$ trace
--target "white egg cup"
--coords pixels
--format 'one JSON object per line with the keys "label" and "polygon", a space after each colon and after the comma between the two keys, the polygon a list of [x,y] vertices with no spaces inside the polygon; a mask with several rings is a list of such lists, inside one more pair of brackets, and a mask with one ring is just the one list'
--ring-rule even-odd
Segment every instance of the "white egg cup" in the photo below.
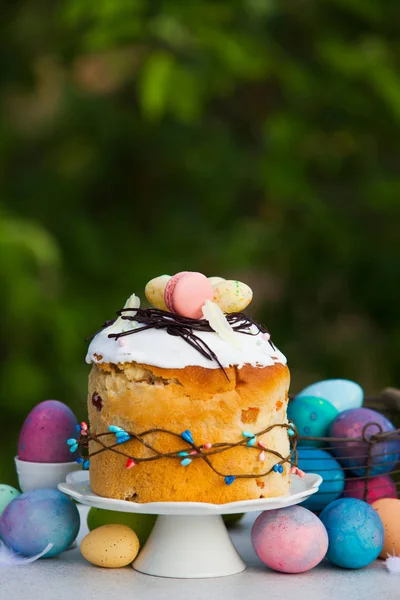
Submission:
{"label": "white egg cup", "polygon": [[293,477],[289,494],[281,497],[217,504],[197,502],[157,502],[141,504],[122,500],[100,497],[91,491],[88,471],[82,471],[78,473],[71,473],[67,478],[67,483],[62,483],[58,486],[59,490],[83,504],[93,507],[123,512],[159,515],[150,536],[132,565],[135,570],[148,575],[172,578],[208,578],[232,575],[242,572],[246,566],[231,541],[221,515],[278,509],[298,504],[317,492],[323,478],[316,474],[307,474],[304,479]]}
{"label": "white egg cup", "polygon": [[18,457],[14,457],[20,490],[26,492],[36,489],[51,488],[57,489],[59,483],[65,482],[67,475],[74,471],[81,471],[81,465],[77,464],[76,461],[59,463],[40,463],[20,460]]}

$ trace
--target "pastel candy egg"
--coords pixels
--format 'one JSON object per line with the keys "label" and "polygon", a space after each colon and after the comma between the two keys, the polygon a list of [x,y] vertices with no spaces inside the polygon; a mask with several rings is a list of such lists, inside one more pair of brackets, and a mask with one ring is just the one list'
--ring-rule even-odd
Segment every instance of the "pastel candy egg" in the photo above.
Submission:
{"label": "pastel candy egg", "polygon": [[80,550],[85,559],[95,565],[107,568],[119,568],[129,565],[137,556],[139,549],[139,541],[137,536],[131,528],[125,525],[117,524],[110,524],[97,528],[89,533],[81,542]]}
{"label": "pastel candy egg", "polygon": [[326,505],[335,500],[340,496],[344,488],[344,471],[336,459],[324,450],[318,448],[306,447],[300,447],[298,450],[298,467],[307,473],[315,473],[320,475],[324,479],[318,491],[302,503],[302,506],[317,512],[323,509]]}
{"label": "pastel candy egg", "polygon": [[0,517],[7,505],[15,498],[20,495],[19,491],[13,487],[6,484],[0,484]]}
{"label": "pastel candy egg", "polygon": [[213,286],[214,294],[214,301],[224,313],[234,313],[243,311],[251,302],[253,295],[251,288],[247,285],[239,281],[231,280],[224,280]]}
{"label": "pastel candy egg", "polygon": [[208,279],[212,286],[213,286],[222,282],[225,281],[223,278],[216,276],[211,276],[213,277],[208,277]]}
{"label": "pastel candy egg", "polygon": [[56,400],[47,400],[36,405],[25,419],[20,434],[18,444],[18,458],[23,461],[46,463],[59,463],[72,461],[77,458],[77,453],[71,453],[67,444],[68,438],[76,438],[77,434],[76,430],[77,420],[71,409],[63,403]]}
{"label": "pastel candy egg", "polygon": [[327,558],[336,565],[349,569],[362,568],[373,562],[379,555],[383,547],[384,535],[384,528],[381,520],[376,511],[368,504],[359,499],[343,498],[333,502],[324,509],[319,516],[328,533],[329,542]]}
{"label": "pastel candy egg", "polygon": [[[289,403],[288,408],[288,419],[296,425],[299,436],[314,437],[327,437],[329,434],[329,427],[338,414],[337,410],[331,403],[324,399],[310,396],[301,396],[296,398]],[[322,441],[312,441],[299,439],[299,445],[316,446],[321,446],[328,444]]]}
{"label": "pastel candy egg", "polygon": [[352,408],[357,408],[362,405],[364,397],[364,392],[360,385],[352,381],[344,379],[330,379],[314,383],[307,387],[300,392],[296,397],[306,396],[310,396],[322,398],[330,402],[340,412]]}
{"label": "pastel candy egg", "polygon": [[172,277],[168,282],[165,289],[164,298],[168,310],[182,316],[190,318],[199,319],[203,318],[202,308],[207,300],[213,301],[213,289],[206,276],[197,272],[180,272]]}
{"label": "pastel candy egg", "polygon": [[80,527],[80,519],[78,509],[71,499],[55,489],[37,489],[19,495],[6,507],[0,519],[0,535],[6,544],[14,551],[28,557],[38,554],[44,550],[50,542],[54,545],[48,553],[46,557],[56,556],[68,548],[76,538]]}
{"label": "pastel candy egg", "polygon": [[148,282],[145,288],[145,295],[150,304],[152,304],[155,308],[167,311],[168,309],[165,303],[164,298],[164,294],[166,286],[171,277],[170,275],[162,275],[153,279]]}
{"label": "pastel candy egg", "polygon": [[397,491],[395,483],[389,475],[380,475],[367,479],[349,479],[346,481],[343,493],[343,497],[358,498],[356,499],[364,500],[365,486],[367,489],[367,494],[365,500],[369,505],[382,498],[397,498]]}
{"label": "pastel candy egg", "polygon": [[384,527],[384,543],[380,554],[381,558],[387,558],[388,554],[393,555],[400,556],[400,500],[386,498],[384,499],[379,499],[372,504],[372,508],[376,511],[382,522]]}
{"label": "pastel candy egg", "polygon": [[95,508],[91,508],[88,513],[87,520],[88,527],[90,531],[102,526],[109,524],[119,524],[128,526],[135,532],[138,537],[141,546],[143,546],[147,540],[154,526],[157,516],[144,514],[126,513]]}
{"label": "pastel candy egg", "polygon": [[349,468],[355,475],[362,476],[366,475],[366,467],[369,450],[371,451],[370,458],[370,475],[373,476],[390,472],[395,466],[399,459],[400,443],[399,439],[386,440],[370,445],[367,441],[363,441],[363,431],[366,439],[380,432],[390,432],[395,430],[393,424],[383,415],[371,409],[363,408],[349,409],[339,414],[330,426],[330,436],[336,438],[349,438],[349,441],[341,442],[332,441],[331,445],[333,453],[345,467]]}
{"label": "pastel candy egg", "polygon": [[328,547],[328,536],[325,528],[317,516],[305,508],[298,506],[293,506],[282,509],[266,511],[260,514],[254,523],[251,533],[251,540],[255,551],[262,562],[267,566],[276,571],[287,573],[300,573],[310,570],[323,560]]}

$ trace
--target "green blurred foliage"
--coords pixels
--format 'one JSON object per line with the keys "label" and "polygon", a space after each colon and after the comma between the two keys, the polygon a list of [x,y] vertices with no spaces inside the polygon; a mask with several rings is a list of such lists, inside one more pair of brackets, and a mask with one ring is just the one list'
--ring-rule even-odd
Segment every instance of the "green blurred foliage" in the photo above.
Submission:
{"label": "green blurred foliage", "polygon": [[398,282],[400,251],[400,149],[399,2],[375,0],[156,0],[66,0],[57,3],[34,0],[3,5],[0,44],[0,239],[1,399],[4,423],[0,480],[14,483],[12,461],[20,425],[29,409],[46,397],[67,401],[80,417],[85,417],[86,367],[84,339],[116,311],[133,291],[142,295],[146,280],[161,273],[186,269],[242,279],[255,289],[252,314],[265,322],[291,363],[294,391],[318,378],[340,376],[357,380],[371,393],[386,385],[400,385],[400,287]]}

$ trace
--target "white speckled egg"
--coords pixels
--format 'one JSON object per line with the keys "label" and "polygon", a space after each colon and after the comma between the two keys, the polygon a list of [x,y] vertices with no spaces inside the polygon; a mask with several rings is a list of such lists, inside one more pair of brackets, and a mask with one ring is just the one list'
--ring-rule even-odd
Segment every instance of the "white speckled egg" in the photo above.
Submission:
{"label": "white speckled egg", "polygon": [[139,541],[135,532],[129,527],[125,525],[114,524],[110,524],[95,529],[85,536],[81,543],[80,549],[82,554],[87,561],[97,566],[108,568],[120,568],[129,565],[137,556],[139,549]]}
{"label": "white speckled egg", "polygon": [[148,282],[145,288],[145,295],[150,304],[152,304],[155,308],[167,311],[168,309],[165,303],[164,298],[164,294],[165,288],[168,282],[172,277],[169,275],[162,275],[153,279]]}
{"label": "white speckled egg", "polygon": [[214,285],[213,284],[214,296],[214,301],[221,309],[224,313],[231,313],[243,311],[251,302],[253,295],[251,288],[242,282],[234,280],[225,280]]}
{"label": "white speckled egg", "polygon": [[216,285],[226,280],[218,276],[211,276],[213,277],[208,277],[208,279],[212,286]]}

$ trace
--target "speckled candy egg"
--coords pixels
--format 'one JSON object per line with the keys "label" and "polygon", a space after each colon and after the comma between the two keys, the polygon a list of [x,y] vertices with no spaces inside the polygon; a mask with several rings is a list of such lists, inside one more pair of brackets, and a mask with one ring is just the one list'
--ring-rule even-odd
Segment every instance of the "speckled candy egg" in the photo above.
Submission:
{"label": "speckled candy egg", "polygon": [[384,526],[384,541],[380,556],[386,559],[389,553],[391,555],[400,556],[400,500],[387,498],[382,498],[373,503],[372,507],[378,514]]}
{"label": "speckled candy egg", "polygon": [[126,513],[101,509],[92,507],[88,513],[87,520],[88,528],[91,531],[105,525],[114,524],[119,524],[128,526],[135,532],[138,537],[141,546],[143,546],[147,540],[153,528],[157,518],[156,515],[139,514],[131,513]]}
{"label": "speckled candy egg", "polygon": [[213,285],[214,297],[214,301],[224,313],[234,313],[243,311],[250,303],[252,301],[253,293],[249,286],[239,281],[231,280],[223,280]]}
{"label": "speckled candy egg", "polygon": [[95,565],[108,568],[118,568],[126,566],[132,562],[137,556],[139,549],[139,541],[137,536],[131,528],[125,525],[115,524],[110,524],[97,528],[89,533],[82,541],[80,548],[82,555],[90,562]]}
{"label": "speckled candy egg", "polygon": [[365,567],[376,559],[382,550],[384,538],[384,529],[381,519],[373,508],[369,504],[358,499],[344,498],[335,501],[328,505],[320,514],[320,518],[328,533],[329,543],[327,558],[338,566],[352,569]]}
{"label": "speckled candy egg", "polygon": [[[370,504],[381,498],[397,498],[397,492],[395,483],[389,475],[378,475],[367,480],[367,494],[365,501]],[[345,483],[343,494],[343,497],[357,498],[364,501],[364,495],[366,480],[364,479],[348,479]]]}
{"label": "speckled candy egg", "polygon": [[348,409],[360,407],[363,403],[364,393],[360,385],[352,381],[344,379],[329,379],[312,384],[301,391],[296,397],[309,396],[318,397],[328,401],[340,412]]}
{"label": "speckled candy egg", "polygon": [[[300,396],[291,401],[288,406],[288,419],[296,425],[299,436],[316,437],[327,437],[329,432],[329,427],[338,414],[337,410],[331,403],[324,399],[311,396]],[[326,442],[302,440],[299,440],[299,445],[316,446],[326,445]]]}
{"label": "speckled candy egg", "polygon": [[299,468],[307,473],[315,473],[320,475],[324,479],[318,491],[302,503],[302,506],[317,512],[322,510],[328,504],[340,496],[344,488],[344,472],[337,460],[330,454],[326,451],[318,448],[300,447],[298,450],[298,464]]}
{"label": "speckled candy egg", "polygon": [[325,555],[328,547],[328,535],[321,521],[310,511],[299,506],[292,506],[278,510],[265,511],[255,520],[251,534],[251,540],[255,551],[262,562],[267,566],[276,571],[287,573],[301,573],[311,569],[321,562]]}
{"label": "speckled candy egg", "polygon": [[[373,410],[365,408],[358,408],[345,411],[339,414],[330,427],[330,436],[340,438],[362,439],[364,427],[368,426],[365,432],[367,438],[382,431],[389,432],[395,429],[392,423],[384,416]],[[366,466],[369,443],[361,441],[335,442],[331,441],[332,453],[337,457],[344,466],[350,468],[355,475],[364,476],[366,472]],[[371,467],[370,475],[377,475],[390,472],[399,460],[400,440],[389,440],[373,444],[371,455]]]}
{"label": "speckled candy egg", "polygon": [[9,503],[15,498],[20,495],[19,491],[13,487],[6,484],[0,484],[0,517],[3,512]]}
{"label": "speckled candy egg", "polygon": [[77,453],[70,453],[69,448],[66,443],[68,438],[76,438],[76,430],[77,420],[71,409],[63,403],[56,400],[47,400],[36,405],[25,419],[20,433],[18,445],[18,458],[23,461],[43,463],[59,463],[72,461],[77,457]]}
{"label": "speckled candy egg", "polygon": [[0,535],[6,544],[16,552],[26,556],[32,556],[42,552],[49,543],[53,543],[53,548],[45,555],[49,557],[58,555],[69,547],[77,536],[80,525],[80,517],[76,506],[71,499],[55,489],[39,489],[24,493],[15,498],[5,509],[0,519]]}

